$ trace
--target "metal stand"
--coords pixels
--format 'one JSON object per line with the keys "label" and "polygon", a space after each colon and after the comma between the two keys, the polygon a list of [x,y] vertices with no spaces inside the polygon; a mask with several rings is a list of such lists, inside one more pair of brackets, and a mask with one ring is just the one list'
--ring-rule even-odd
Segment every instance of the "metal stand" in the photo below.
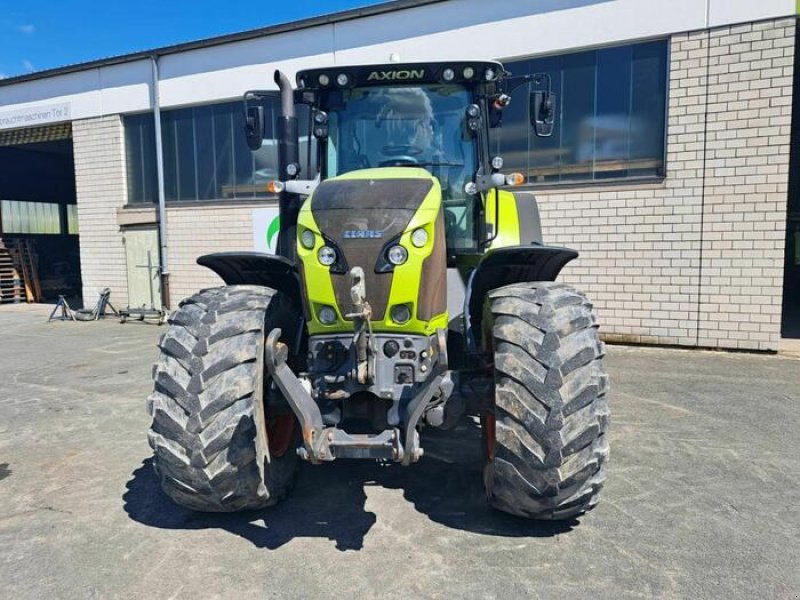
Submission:
{"label": "metal stand", "polygon": [[[72,310],[63,295],[59,295],[57,303],[48,318],[48,323],[53,320],[68,321],[76,321]],[[60,307],[61,311],[61,315],[58,317],[55,316]]]}
{"label": "metal stand", "polygon": [[90,310],[83,309],[74,312],[74,320],[83,321],[95,321],[105,317],[105,312],[107,308],[110,309],[115,316],[120,317],[119,313],[110,302],[109,298],[112,291],[108,288],[104,288],[100,294],[99,298],[94,308]]}

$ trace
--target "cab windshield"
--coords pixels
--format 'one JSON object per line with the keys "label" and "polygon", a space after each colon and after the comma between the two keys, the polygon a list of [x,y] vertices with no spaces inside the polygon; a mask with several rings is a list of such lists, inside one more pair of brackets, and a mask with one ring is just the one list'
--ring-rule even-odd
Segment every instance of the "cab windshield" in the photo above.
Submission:
{"label": "cab windshield", "polygon": [[458,85],[433,84],[417,87],[408,86],[355,88],[342,91],[342,100],[329,107],[329,135],[326,154],[326,178],[361,169],[396,166],[414,166],[426,169],[440,181],[442,189],[448,248],[452,254],[476,249],[477,243],[475,198],[464,193],[464,185],[474,176],[476,169],[476,151],[473,139],[465,126],[465,110],[471,100],[469,91]]}

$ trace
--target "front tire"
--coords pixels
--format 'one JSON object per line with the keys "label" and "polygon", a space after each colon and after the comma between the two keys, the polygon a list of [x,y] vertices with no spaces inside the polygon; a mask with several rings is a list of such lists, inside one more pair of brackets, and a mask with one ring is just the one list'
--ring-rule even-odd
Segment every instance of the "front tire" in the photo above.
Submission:
{"label": "front tire", "polygon": [[[270,420],[265,417],[264,394],[264,334],[276,327],[282,327],[284,341],[292,339],[298,325],[298,315],[285,295],[269,288],[254,286],[227,286],[202,291],[183,301],[169,321],[169,328],[159,342],[161,353],[154,367],[154,390],[148,399],[148,408],[153,420],[148,437],[154,452],[154,466],[165,493],[177,503],[193,510],[219,512],[262,508],[282,498],[290,488],[298,461],[294,447],[287,447],[286,432],[282,432],[283,452],[275,452],[268,433]],[[283,417],[276,419],[289,427],[289,437],[296,439],[296,423]]]}
{"label": "front tire", "polygon": [[495,395],[494,410],[483,418],[486,455],[484,481],[489,503],[499,510],[523,517],[546,520],[569,519],[592,509],[597,503],[604,482],[609,449],[606,434],[609,421],[609,412],[606,399],[607,377],[603,365],[604,347],[598,336],[596,319],[591,306],[583,294],[563,284],[551,282],[513,284],[492,291],[487,300],[485,322],[492,327],[485,335],[494,354]]}

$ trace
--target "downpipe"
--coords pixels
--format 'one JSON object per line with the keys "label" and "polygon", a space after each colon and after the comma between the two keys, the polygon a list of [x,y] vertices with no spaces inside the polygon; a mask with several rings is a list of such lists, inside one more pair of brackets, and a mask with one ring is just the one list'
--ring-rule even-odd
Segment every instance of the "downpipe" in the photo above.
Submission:
{"label": "downpipe", "polygon": [[167,216],[166,211],[164,166],[161,111],[160,106],[160,93],[159,89],[160,81],[158,55],[153,54],[150,58],[151,62],[151,100],[153,111],[156,160],[157,186],[158,201],[156,205],[158,229],[161,290],[161,304],[164,309],[169,310],[170,306],[170,294],[167,237]]}

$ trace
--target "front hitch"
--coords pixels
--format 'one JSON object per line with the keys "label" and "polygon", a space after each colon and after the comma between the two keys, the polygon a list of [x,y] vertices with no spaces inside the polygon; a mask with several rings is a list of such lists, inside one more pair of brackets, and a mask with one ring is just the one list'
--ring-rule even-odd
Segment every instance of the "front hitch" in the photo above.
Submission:
{"label": "front hitch", "polygon": [[315,463],[342,458],[368,458],[398,462],[407,465],[418,460],[423,454],[416,428],[421,417],[443,386],[444,376],[439,374],[431,378],[408,405],[402,428],[389,429],[374,435],[366,434],[350,434],[336,427],[325,427],[318,406],[307,389],[287,365],[288,347],[280,341],[281,329],[274,329],[268,334],[265,344],[265,361],[269,374],[292,409],[300,424],[303,438],[303,447],[298,449],[298,455],[303,459]]}
{"label": "front hitch", "polygon": [[320,446],[323,442],[322,435],[324,427],[320,410],[309,393],[285,362],[288,357],[288,347],[280,341],[281,329],[274,329],[268,334],[265,344],[265,357],[266,365],[270,375],[291,407],[301,425],[304,446],[310,459],[319,455]]}
{"label": "front hitch", "polygon": [[374,362],[377,351],[374,345],[371,328],[372,310],[370,305],[366,299],[365,276],[362,267],[353,267],[350,272],[351,280],[351,299],[353,306],[353,312],[346,314],[346,318],[353,319],[354,329],[354,346],[356,350],[357,365],[356,370],[356,379],[361,385],[374,383],[375,370]]}

